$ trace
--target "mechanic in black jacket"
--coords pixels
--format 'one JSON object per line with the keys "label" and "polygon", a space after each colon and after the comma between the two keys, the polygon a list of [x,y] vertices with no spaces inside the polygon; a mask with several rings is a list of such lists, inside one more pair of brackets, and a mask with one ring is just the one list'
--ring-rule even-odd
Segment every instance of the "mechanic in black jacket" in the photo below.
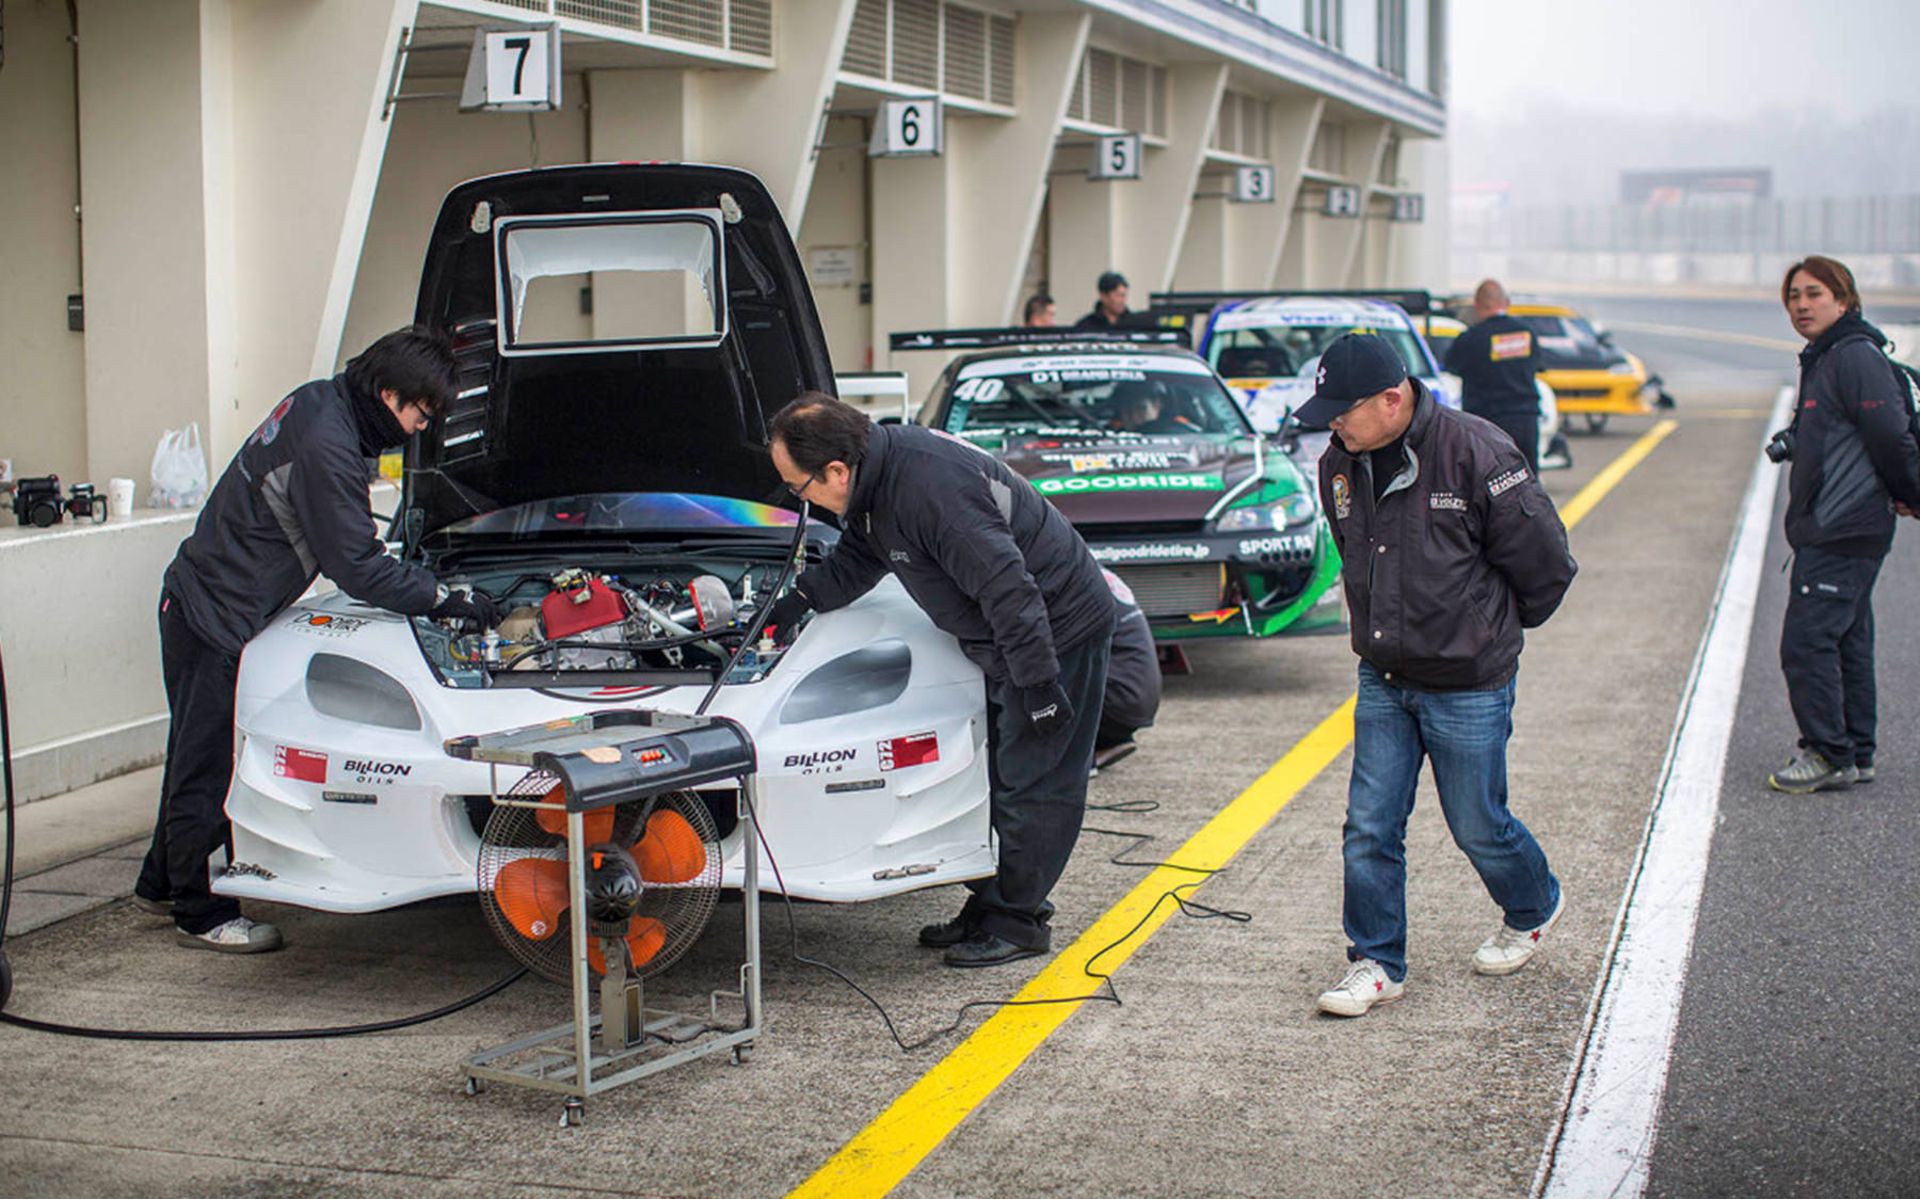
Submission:
{"label": "mechanic in black jacket", "polygon": [[937,626],[957,638],[963,651],[986,675],[991,822],[1000,845],[997,875],[967,884],[973,893],[957,918],[921,929],[920,943],[945,949],[949,966],[987,966],[1045,953],[1050,947],[1048,894],[1064,869],[1082,824],[1116,604],[1079,533],[1032,486],[995,458],[951,436],[916,426],[875,426],[861,411],[821,393],[808,393],[777,413],[771,428],[772,462],[794,495],[840,515],[844,532],[835,549],[774,604],[768,623],[789,630],[807,609],[834,610],[855,601],[890,571]]}
{"label": "mechanic in black jacket", "polygon": [[1401,995],[1406,968],[1405,833],[1423,757],[1430,762],[1448,827],[1505,916],[1472,958],[1477,973],[1508,974],[1524,966],[1563,910],[1560,886],[1535,838],[1508,809],[1506,755],[1523,630],[1541,625],[1556,610],[1577,570],[1558,514],[1512,442],[1487,421],[1439,405],[1385,340],[1371,334],[1347,334],[1322,356],[1315,395],[1297,413],[1305,426],[1330,426],[1334,434],[1319,466],[1321,496],[1340,554],[1359,674],[1352,771],[1344,836],[1344,918],[1350,966],[1341,982],[1318,998],[1321,1012],[1352,1017]]}
{"label": "mechanic in black jacket", "polygon": [[1810,343],[1801,351],[1798,403],[1793,422],[1785,533],[1794,554],[1780,652],[1790,702],[1799,731],[1799,754],[1768,779],[1774,789],[1805,794],[1873,780],[1877,730],[1872,591],[1894,535],[1896,508],[1909,516],[1920,509],[1920,445],[1916,445],[1905,379],[1887,359],[1884,335],[1864,319],[1854,278],[1842,263],[1815,255],[1792,265],[1782,283],[1782,298],[1794,327]]}
{"label": "mechanic in black jacket", "polygon": [[232,776],[235,687],[240,650],[323,572],[349,596],[397,612],[496,623],[490,600],[481,595],[448,595],[428,570],[386,556],[373,522],[368,493],[378,455],[421,430],[454,393],[453,355],[442,337],[408,328],[384,336],[348,364],[343,375],[308,383],[280,401],[234,456],[166,573],[159,609],[163,672],[171,716],[160,806],[153,837],[135,888],[135,903],[152,914],[171,914],[182,945],[233,953],[265,952],[282,945],[277,928],[242,917],[237,902],[211,893],[208,857],[230,837],[224,806]]}
{"label": "mechanic in black jacket", "polygon": [[1108,330],[1120,328],[1134,323],[1133,314],[1128,307],[1129,287],[1127,279],[1117,271],[1105,271],[1097,280],[1097,299],[1093,308],[1075,323],[1075,329]]}
{"label": "mechanic in black jacket", "polygon": [[1529,470],[1538,472],[1539,401],[1535,378],[1539,365],[1534,335],[1524,323],[1508,314],[1509,298],[1502,284],[1489,278],[1481,282],[1472,297],[1476,321],[1457,338],[1446,354],[1444,369],[1462,379],[1462,409],[1498,425],[1524,454]]}

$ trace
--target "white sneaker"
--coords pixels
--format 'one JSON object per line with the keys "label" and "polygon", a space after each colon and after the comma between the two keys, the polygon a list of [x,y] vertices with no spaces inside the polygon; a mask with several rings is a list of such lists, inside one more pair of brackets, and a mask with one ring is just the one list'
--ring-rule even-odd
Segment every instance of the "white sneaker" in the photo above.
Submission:
{"label": "white sneaker", "polygon": [[1363,959],[1352,963],[1339,984],[1318,996],[1317,1009],[1326,1014],[1345,1017],[1360,1017],[1376,1005],[1401,998],[1405,983],[1393,981],[1379,963],[1370,959]]}
{"label": "white sneaker", "polygon": [[1472,959],[1473,971],[1484,975],[1506,975],[1519,970],[1536,954],[1546,934],[1550,932],[1564,910],[1565,894],[1563,889],[1554,909],[1545,922],[1532,930],[1515,930],[1503,923],[1476,951]]}
{"label": "white sneaker", "polygon": [[176,941],[183,946],[226,953],[247,954],[268,952],[282,948],[283,940],[278,929],[273,925],[254,921],[243,916],[228,921],[208,931],[196,934],[176,929]]}

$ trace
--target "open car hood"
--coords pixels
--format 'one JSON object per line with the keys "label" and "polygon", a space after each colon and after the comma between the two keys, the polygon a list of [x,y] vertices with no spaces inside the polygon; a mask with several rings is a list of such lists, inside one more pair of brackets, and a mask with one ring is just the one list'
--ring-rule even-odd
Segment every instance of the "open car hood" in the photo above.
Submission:
{"label": "open car hood", "polygon": [[1011,434],[994,453],[1029,481],[1077,527],[1150,522],[1196,522],[1256,468],[1255,441],[1250,437],[1216,434],[1080,438],[1067,436]]}
{"label": "open car hood", "polygon": [[458,399],[407,451],[403,533],[410,548],[428,533],[477,514],[556,497],[596,493],[675,492],[772,503],[781,485],[767,453],[767,429],[773,413],[804,390],[833,391],[832,371],[820,322],[785,220],[760,180],[741,169],[683,164],[611,164],[562,167],[484,177],[458,185],[444,200],[427,249],[415,319],[452,333],[459,368]]}

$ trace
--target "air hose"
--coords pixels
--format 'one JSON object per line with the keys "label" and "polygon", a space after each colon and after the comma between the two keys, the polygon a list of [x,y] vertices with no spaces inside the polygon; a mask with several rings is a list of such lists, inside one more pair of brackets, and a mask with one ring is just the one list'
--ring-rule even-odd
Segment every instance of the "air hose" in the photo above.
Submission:
{"label": "air hose", "polygon": [[0,1023],[44,1033],[97,1039],[184,1042],[219,1042],[324,1039],[395,1031],[446,1017],[481,1003],[525,976],[528,971],[520,968],[469,996],[433,1010],[382,1022],[317,1028],[203,1031],[181,1030],[139,1030],[84,1027],[21,1017],[4,1010],[12,990],[12,972],[3,948],[13,889],[15,864],[15,798],[5,676],[4,657],[0,653],[0,781],[4,782],[4,821],[7,839],[3,865],[0,869]]}

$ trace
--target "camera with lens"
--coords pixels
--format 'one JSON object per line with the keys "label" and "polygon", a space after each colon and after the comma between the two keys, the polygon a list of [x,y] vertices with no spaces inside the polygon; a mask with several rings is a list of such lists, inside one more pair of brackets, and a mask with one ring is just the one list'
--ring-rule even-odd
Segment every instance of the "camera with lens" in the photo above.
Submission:
{"label": "camera with lens", "polygon": [[20,526],[49,527],[61,521],[65,505],[58,476],[50,476],[23,478],[16,482],[11,506]]}
{"label": "camera with lens", "polygon": [[73,485],[64,506],[67,513],[77,521],[90,520],[94,523],[103,523],[108,517],[108,498],[96,494],[94,486],[88,482]]}
{"label": "camera with lens", "polygon": [[1795,436],[1794,431],[1791,427],[1775,432],[1764,448],[1765,455],[1772,463],[1779,464],[1787,462],[1793,457],[1795,445]]}

